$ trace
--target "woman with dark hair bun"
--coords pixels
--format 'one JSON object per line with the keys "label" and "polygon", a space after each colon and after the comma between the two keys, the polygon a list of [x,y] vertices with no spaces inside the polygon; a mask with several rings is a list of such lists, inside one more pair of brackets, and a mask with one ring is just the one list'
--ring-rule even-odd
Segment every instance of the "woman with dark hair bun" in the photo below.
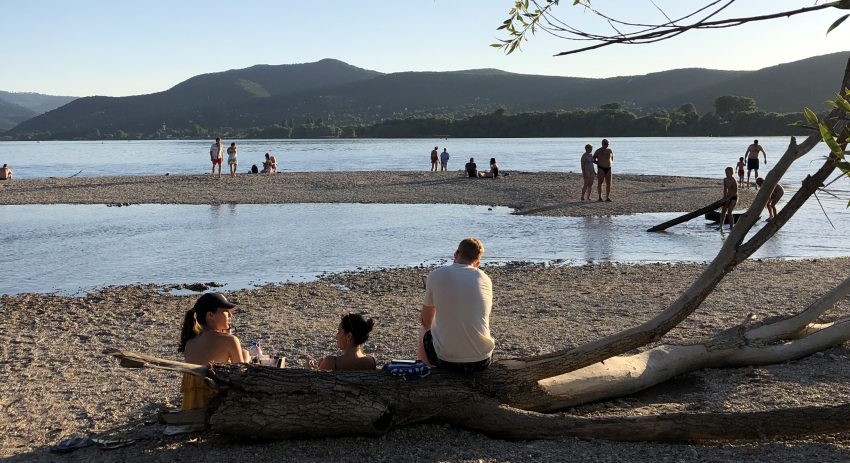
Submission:
{"label": "woman with dark hair bun", "polygon": [[369,334],[374,326],[374,322],[371,318],[367,320],[360,314],[350,313],[341,317],[336,337],[337,345],[343,352],[340,356],[325,356],[319,362],[317,368],[323,370],[373,370],[377,367],[375,358],[363,353],[362,346],[368,339]]}

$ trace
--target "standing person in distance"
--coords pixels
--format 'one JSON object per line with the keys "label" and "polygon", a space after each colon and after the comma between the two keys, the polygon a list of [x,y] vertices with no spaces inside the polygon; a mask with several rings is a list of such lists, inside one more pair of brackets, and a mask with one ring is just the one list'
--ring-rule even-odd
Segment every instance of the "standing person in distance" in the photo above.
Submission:
{"label": "standing person in distance", "polygon": [[230,177],[232,178],[236,176],[237,164],[237,150],[235,142],[230,145],[231,146],[227,149],[228,159],[228,163],[230,170]]}
{"label": "standing person in distance", "polygon": [[443,171],[447,171],[447,164],[450,157],[449,153],[448,153],[446,148],[445,147],[443,151],[440,155],[440,170]]}
{"label": "standing person in distance", "polygon": [[612,179],[612,166],[614,159],[613,151],[609,147],[609,143],[607,139],[602,139],[602,146],[594,152],[593,159],[598,168],[598,201],[603,201],[602,196],[602,190],[603,182],[605,183],[606,191],[606,197],[605,201],[610,202],[610,194]]}
{"label": "standing person in distance", "polygon": [[754,177],[757,179],[759,175],[758,173],[759,165],[759,152],[763,155],[765,164],[767,164],[766,157],[766,153],[756,138],[748,147],[745,154],[747,159],[747,187],[749,190],[750,182],[750,176],[752,171],[756,171]]}
{"label": "standing person in distance", "polygon": [[431,151],[430,155],[431,167],[431,171],[436,173],[438,164],[439,159],[438,152],[438,148],[436,145],[432,151]]}
{"label": "standing person in distance", "polygon": [[737,191],[738,185],[733,176],[734,172],[733,168],[730,166],[725,168],[725,177],[723,181],[723,195],[724,203],[721,212],[721,218],[719,230],[723,232],[724,225],[728,220],[730,232],[735,222],[733,212],[737,202]]}
{"label": "standing person in distance", "polygon": [[581,199],[582,201],[591,199],[592,190],[594,178],[596,177],[596,170],[595,170],[591,144],[585,144],[585,152],[582,154],[580,162],[583,179],[583,184],[581,194]]}
{"label": "standing person in distance", "polygon": [[215,175],[216,173],[216,166],[218,166],[218,178],[222,177],[221,176],[221,166],[223,158],[223,148],[220,137],[217,137],[213,143],[210,148],[210,157],[212,165],[212,174]]}

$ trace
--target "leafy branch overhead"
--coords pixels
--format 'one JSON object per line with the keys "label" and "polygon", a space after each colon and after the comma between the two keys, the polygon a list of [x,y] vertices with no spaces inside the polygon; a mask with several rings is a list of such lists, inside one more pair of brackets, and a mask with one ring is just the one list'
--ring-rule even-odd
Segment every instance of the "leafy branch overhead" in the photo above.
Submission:
{"label": "leafy branch overhead", "polygon": [[[560,56],[579,53],[615,44],[645,44],[665,40],[694,29],[714,29],[732,27],[748,23],[788,17],[830,8],[850,10],[850,0],[839,0],[803,8],[764,15],[712,20],[737,0],[714,0],[683,16],[673,19],[668,15],[653,1],[653,5],[665,19],[657,24],[644,24],[617,19],[594,8],[589,0],[573,0],[573,6],[580,5],[587,12],[594,15],[610,28],[609,32],[601,33],[592,32],[561,19],[552,12],[560,4],[559,0],[516,0],[507,17],[497,29],[505,32],[507,36],[490,45],[509,54],[519,49],[521,44],[539,31],[567,40],[589,42],[589,45],[580,45],[573,49],[558,53],[554,56]],[[827,30],[827,34],[842,24],[850,14],[845,14],[837,19]]]}
{"label": "leafy branch overhead", "polygon": [[850,113],[850,89],[844,88],[844,94],[836,94],[835,100],[829,100],[824,103],[840,111],[839,115],[834,118],[819,119],[815,112],[809,108],[804,108],[804,115],[807,121],[817,128],[824,142],[826,143],[834,157],[836,166],[842,173],[840,177],[846,176],[850,176],[850,163],[846,158],[846,151],[847,145],[850,141],[850,133],[846,129],[841,132],[836,132],[834,129],[836,122],[842,121],[846,122]]}

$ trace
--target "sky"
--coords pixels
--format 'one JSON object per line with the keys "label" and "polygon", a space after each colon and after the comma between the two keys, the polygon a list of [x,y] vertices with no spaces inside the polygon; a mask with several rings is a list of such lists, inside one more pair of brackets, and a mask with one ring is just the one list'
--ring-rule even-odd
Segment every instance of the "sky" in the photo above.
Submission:
{"label": "sky", "polygon": [[[355,66],[387,73],[407,71],[444,71],[485,68],[494,68],[517,73],[602,78],[692,67],[733,70],[752,70],[823,54],[850,50],[850,20],[827,36],[826,29],[845,12],[833,9],[727,29],[689,32],[673,39],[649,45],[616,45],[576,55],[553,57],[557,53],[572,48],[577,44],[540,32],[522,45],[522,51],[507,55],[489,45],[504,37],[498,30],[514,0],[330,0],[310,2],[287,0],[147,0],[143,1],[103,0],[0,0],[0,90],[74,96],[125,96],[163,91],[195,75],[265,64],[293,64],[336,58]],[[709,0],[593,0],[594,7],[612,17],[637,22],[657,22],[665,20],[657,5],[670,17],[685,14],[685,7],[694,8]],[[802,8],[819,3],[814,0],[736,0],[718,19]],[[593,14],[569,0],[562,0],[555,10],[562,21],[589,30],[611,34],[612,29]]]}

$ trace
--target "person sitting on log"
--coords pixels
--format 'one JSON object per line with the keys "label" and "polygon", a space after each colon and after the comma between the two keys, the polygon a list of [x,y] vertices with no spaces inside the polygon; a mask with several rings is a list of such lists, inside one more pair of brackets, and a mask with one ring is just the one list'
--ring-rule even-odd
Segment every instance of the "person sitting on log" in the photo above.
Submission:
{"label": "person sitting on log", "polygon": [[431,271],[425,282],[425,295],[420,317],[419,359],[437,368],[461,372],[474,372],[486,369],[490,364],[495,342],[490,333],[489,320],[492,307],[492,282],[488,275],[478,268],[485,246],[475,237],[462,240],[454,254],[453,264]]}
{"label": "person sitting on log", "polygon": [[[229,301],[220,293],[205,293],[199,297],[192,308],[186,312],[183,323],[178,351],[183,353],[186,363],[205,365],[212,362],[219,363],[250,363],[251,357],[247,350],[243,349],[240,340],[229,332],[232,318],[231,310],[237,306]],[[211,387],[200,377],[184,374],[182,379],[181,390],[183,396],[182,409],[187,410],[204,408],[217,391]]]}
{"label": "person sitting on log", "polygon": [[334,356],[325,356],[316,365],[314,359],[307,362],[310,367],[322,370],[374,370],[376,366],[376,360],[373,356],[365,355],[362,349],[363,345],[368,339],[369,334],[374,326],[374,322],[371,318],[367,320],[360,314],[351,313],[342,316],[336,336],[336,342],[339,349],[343,351],[342,355]]}

